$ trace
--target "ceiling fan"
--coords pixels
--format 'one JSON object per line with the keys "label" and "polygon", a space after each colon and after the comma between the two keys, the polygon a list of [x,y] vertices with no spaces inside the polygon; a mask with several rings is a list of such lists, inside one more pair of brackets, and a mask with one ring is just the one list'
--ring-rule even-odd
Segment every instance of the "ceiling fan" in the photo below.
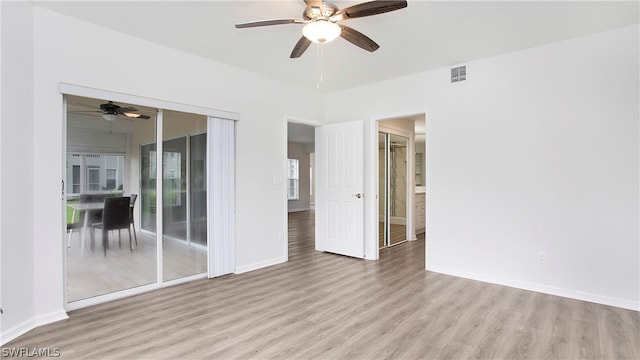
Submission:
{"label": "ceiling fan", "polygon": [[303,19],[278,19],[249,22],[236,24],[235,28],[245,28],[287,24],[305,24],[302,31],[303,35],[293,48],[290,58],[299,58],[313,42],[324,44],[331,41],[339,36],[359,47],[370,52],[377,50],[380,46],[365,35],[347,26],[337,23],[344,20],[374,15],[397,10],[407,7],[407,1],[371,1],[340,9],[335,5],[319,0],[304,0],[306,7],[303,13]]}
{"label": "ceiling fan", "polygon": [[[101,113],[103,118],[108,121],[115,121],[119,116],[123,116],[127,118],[147,119],[151,118],[146,115],[135,113],[140,110],[133,107],[122,107],[110,101],[106,103],[99,105],[100,109],[95,111],[88,111],[90,112]],[[85,110],[80,112],[86,112]]]}

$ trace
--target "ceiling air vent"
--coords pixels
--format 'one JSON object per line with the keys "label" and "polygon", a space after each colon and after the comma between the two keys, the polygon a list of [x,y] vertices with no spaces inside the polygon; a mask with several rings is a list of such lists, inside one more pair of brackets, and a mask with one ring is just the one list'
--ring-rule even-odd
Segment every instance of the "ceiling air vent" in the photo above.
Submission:
{"label": "ceiling air vent", "polygon": [[464,81],[466,81],[467,76],[466,65],[462,66],[460,66],[452,68],[451,69],[451,83],[458,83]]}

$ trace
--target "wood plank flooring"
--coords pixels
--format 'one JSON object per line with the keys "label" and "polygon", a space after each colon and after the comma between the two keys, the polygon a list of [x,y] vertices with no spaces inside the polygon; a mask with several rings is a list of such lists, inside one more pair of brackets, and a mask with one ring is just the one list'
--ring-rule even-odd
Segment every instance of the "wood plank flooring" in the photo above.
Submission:
{"label": "wood plank flooring", "polygon": [[[130,252],[128,234],[123,230],[122,237],[122,248],[118,247],[117,232],[114,232],[107,256],[103,256],[102,245],[97,243],[95,253],[90,252],[88,244],[84,255],[80,256],[80,236],[77,232],[72,235],[71,245],[67,250],[67,274],[68,290],[67,295],[69,303],[74,301],[157,282],[157,264],[156,235],[138,231],[138,247]],[[172,280],[192,275],[206,273],[207,267],[207,256],[205,248],[197,246],[190,246],[184,241],[165,239],[163,243],[163,270],[164,280]]]}
{"label": "wood plank flooring", "polygon": [[[390,224],[390,242],[391,246],[395,245],[407,240],[406,229],[406,225],[394,224]],[[378,242],[379,248],[385,247],[384,242],[384,222],[379,222],[379,232],[378,230],[379,237]]]}
{"label": "wood plank flooring", "polygon": [[4,348],[59,348],[62,359],[636,359],[640,358],[640,317],[638,312],[458,278],[424,271],[424,238],[381,250],[380,261],[368,261],[314,251],[313,212],[290,213],[289,262],[253,272],[192,282],[71,312],[69,319],[37,328],[8,344]]}

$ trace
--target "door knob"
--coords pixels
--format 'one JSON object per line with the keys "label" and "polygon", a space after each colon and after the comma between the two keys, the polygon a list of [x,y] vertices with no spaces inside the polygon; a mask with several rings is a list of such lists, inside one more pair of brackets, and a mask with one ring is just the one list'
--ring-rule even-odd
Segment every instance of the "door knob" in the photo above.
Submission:
{"label": "door knob", "polygon": [[353,196],[359,199],[360,197],[361,199],[363,195],[359,193],[355,194],[353,194]]}

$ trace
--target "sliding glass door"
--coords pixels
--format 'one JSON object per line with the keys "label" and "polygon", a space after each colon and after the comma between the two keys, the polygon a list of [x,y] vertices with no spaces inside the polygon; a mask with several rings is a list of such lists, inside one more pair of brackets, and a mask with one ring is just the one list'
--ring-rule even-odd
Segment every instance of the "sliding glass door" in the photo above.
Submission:
{"label": "sliding glass door", "polygon": [[[99,99],[67,95],[67,141],[65,203],[66,232],[65,237],[67,280],[67,301],[72,303],[156,283],[157,249],[155,237],[141,232],[139,226],[141,220],[150,220],[150,214],[155,208],[155,199],[153,195],[154,179],[149,173],[139,171],[148,168],[151,162],[149,155],[152,149],[141,153],[134,144],[152,142],[156,135],[155,109],[135,105],[136,114],[149,118],[130,118],[126,116],[103,117],[99,106],[109,102]],[[124,199],[124,206],[114,206],[115,201],[110,198]],[[147,202],[144,211],[140,212],[140,198]],[[117,104],[124,108],[134,106],[129,104]]]}
{"label": "sliding glass door", "polygon": [[206,140],[207,120],[206,116],[164,110],[163,123],[163,206],[162,210],[163,228],[163,280],[167,281],[207,272],[206,204]]}
{"label": "sliding glass door", "polygon": [[409,189],[408,168],[408,149],[409,139],[395,134],[380,132],[378,137],[379,163],[379,248],[395,245],[404,241],[408,240],[407,223]]}
{"label": "sliding glass door", "polygon": [[[102,302],[94,298],[108,299],[111,294],[131,292],[134,288],[160,285],[165,282],[179,279],[204,277],[208,270],[207,163],[207,116],[145,107],[134,104],[115,104],[131,112],[112,116],[103,116],[100,104],[108,104],[105,100],[66,95],[67,108],[66,205],[67,232],[64,239],[67,250],[67,302],[76,304]],[[111,211],[109,203],[126,201],[126,207]],[[122,218],[122,224],[116,225],[109,224],[113,216]]]}

